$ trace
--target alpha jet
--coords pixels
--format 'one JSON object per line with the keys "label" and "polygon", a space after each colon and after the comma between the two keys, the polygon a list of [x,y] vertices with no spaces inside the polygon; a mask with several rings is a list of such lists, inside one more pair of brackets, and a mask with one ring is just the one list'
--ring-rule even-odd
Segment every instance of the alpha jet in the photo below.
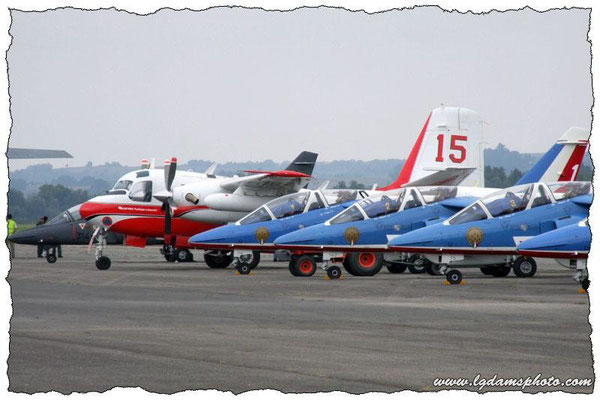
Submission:
{"label": "alpha jet", "polygon": [[245,274],[258,265],[260,258],[260,252],[270,253],[276,250],[273,244],[274,239],[286,233],[322,222],[354,203],[359,198],[368,197],[368,192],[363,190],[325,190],[325,184],[315,190],[304,190],[272,200],[233,224],[223,226],[192,236],[188,242],[195,248],[201,248],[207,250],[215,250],[213,263],[221,262],[220,267],[225,268],[232,263],[240,273]]}
{"label": "alpha jet", "polygon": [[579,282],[584,290],[588,289],[590,284],[587,266],[587,260],[591,244],[591,231],[588,223],[588,219],[584,219],[575,224],[570,225],[547,232],[522,242],[517,249],[520,254],[527,257],[544,258],[551,258],[556,260],[560,265],[577,270],[573,278]]}
{"label": "alpha jet", "polygon": [[480,267],[485,275],[495,271],[495,276],[507,276],[511,269],[519,277],[530,277],[534,275],[537,267],[533,258],[520,255],[517,248],[521,242],[546,232],[575,223],[587,217],[592,200],[592,187],[590,182],[570,182],[544,183],[540,182],[512,187],[494,193],[473,203],[442,223],[418,229],[391,240],[387,246],[390,251],[422,254],[444,274],[450,283],[455,284],[462,282],[462,273],[456,268],[469,267]]}
{"label": "alpha jet", "polygon": [[[12,242],[27,245],[43,245],[46,250],[46,260],[50,263],[55,263],[57,259],[54,248],[59,245],[87,245],[93,236],[94,230],[79,214],[80,204],[63,212],[46,223],[35,227],[17,232],[6,239]],[[106,238],[107,244],[123,244],[123,236],[115,233],[110,233]]]}

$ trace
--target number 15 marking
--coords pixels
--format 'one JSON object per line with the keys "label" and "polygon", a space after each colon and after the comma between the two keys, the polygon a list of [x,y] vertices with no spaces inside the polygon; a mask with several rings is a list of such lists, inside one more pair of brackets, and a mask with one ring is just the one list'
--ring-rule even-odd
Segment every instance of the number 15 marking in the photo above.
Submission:
{"label": "number 15 marking", "polygon": [[[450,140],[450,149],[459,152],[458,156],[454,154],[450,154],[449,157],[452,162],[460,164],[466,159],[466,149],[463,145],[456,143],[460,141],[466,142],[468,138],[462,135],[451,135]],[[437,156],[435,160],[437,162],[444,162],[443,150],[444,152],[444,134],[439,134],[437,137],[438,145],[438,149]]]}

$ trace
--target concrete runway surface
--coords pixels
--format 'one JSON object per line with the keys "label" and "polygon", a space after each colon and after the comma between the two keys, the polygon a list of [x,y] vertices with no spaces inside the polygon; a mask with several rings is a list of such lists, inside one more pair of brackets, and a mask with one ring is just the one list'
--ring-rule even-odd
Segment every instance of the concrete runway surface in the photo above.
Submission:
{"label": "concrete runway surface", "polygon": [[[83,247],[64,247],[64,258],[52,265],[36,257],[34,247],[18,246],[9,276],[14,306],[10,332],[9,391],[29,393],[55,391],[64,393],[102,391],[115,387],[141,387],[151,392],[171,393],[189,389],[215,389],[237,393],[266,387],[286,392],[344,391],[358,394],[371,391],[440,390],[432,384],[435,377],[522,377],[593,378],[588,295],[578,293],[579,285],[571,279],[572,273],[550,260],[538,262],[538,276],[529,279],[485,277],[477,270],[465,270],[465,286],[444,286],[442,277],[382,272],[373,278],[346,277],[337,281],[324,280],[325,272],[320,270],[311,278],[294,278],[284,263],[262,262],[253,275],[240,277],[233,269],[211,270],[202,262],[171,264],[163,261],[156,247],[143,249],[110,247],[107,252],[114,262],[109,271],[98,271]],[[593,386],[549,389],[590,393]],[[527,389],[532,392],[550,390],[536,387]]]}

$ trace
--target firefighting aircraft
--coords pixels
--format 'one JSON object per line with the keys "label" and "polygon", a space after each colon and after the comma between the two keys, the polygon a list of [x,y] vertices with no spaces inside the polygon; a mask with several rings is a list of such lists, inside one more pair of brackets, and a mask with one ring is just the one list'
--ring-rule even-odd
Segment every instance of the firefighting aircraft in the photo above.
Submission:
{"label": "firefighting aircraft", "polygon": [[[275,248],[273,241],[279,236],[323,222],[351,205],[358,199],[374,194],[385,193],[389,196],[403,186],[430,184],[457,185],[467,178],[470,184],[480,183],[483,176],[482,169],[483,159],[479,152],[482,141],[482,121],[474,111],[453,107],[441,107],[432,111],[425,124],[397,180],[380,191],[362,191],[358,197],[356,191],[327,191],[324,186],[314,191],[303,191],[273,200],[232,225],[228,225],[195,235],[190,239],[190,243],[194,248],[212,249],[224,267],[233,262],[240,273],[248,273],[250,269],[258,264],[259,252],[273,252]],[[444,136],[449,138],[450,150],[462,148],[455,153],[451,151],[449,157],[444,157]],[[238,262],[241,258],[253,260],[250,264]],[[293,261],[289,266],[292,273],[297,269]],[[455,166],[464,162],[466,167],[462,169]],[[443,163],[445,169],[441,169],[434,163]],[[475,180],[469,176],[470,172],[475,172]]]}
{"label": "firefighting aircraft", "polygon": [[456,268],[473,267],[482,268],[483,274],[490,274],[494,270],[499,272],[496,276],[506,276],[512,269],[517,277],[532,277],[537,269],[534,258],[520,256],[517,248],[520,243],[541,234],[575,223],[587,217],[592,200],[592,187],[590,182],[558,182],[554,183],[535,183],[511,187],[494,193],[473,203],[442,223],[418,229],[395,238],[387,244],[390,251],[423,254],[446,278],[452,285],[462,282],[462,273]]}
{"label": "firefighting aircraft", "polygon": [[[448,187],[416,187],[406,189],[397,193],[372,196],[359,202],[324,223],[286,234],[276,239],[275,243],[277,248],[290,250],[298,253],[306,271],[311,275],[315,272],[317,261],[325,261],[323,268],[329,269],[327,261],[334,259],[342,260],[342,264],[349,274],[361,276],[370,276],[379,272],[384,263],[391,273],[402,273],[408,268],[412,273],[435,272],[427,269],[430,265],[427,259],[417,254],[384,254],[389,240],[419,228],[440,223],[481,197],[499,190],[490,188]],[[589,131],[579,128],[570,128],[549,150],[520,180],[519,184],[530,183],[550,179],[565,181],[575,179],[585,153]],[[290,264],[290,269],[294,275],[305,276],[297,271],[299,266]],[[504,270],[492,269],[489,274],[494,275]]]}
{"label": "firefighting aircraft", "polygon": [[[102,255],[106,242],[105,237],[108,231],[120,233],[126,236],[125,245],[144,247],[148,238],[165,238],[163,253],[168,260],[191,261],[188,240],[192,235],[238,219],[247,213],[234,210],[214,210],[198,202],[187,207],[175,208],[170,194],[173,189],[190,183],[203,182],[206,193],[233,193],[246,187],[253,187],[256,193],[260,192],[285,194],[298,191],[308,183],[318,155],[304,150],[285,170],[268,172],[258,171],[248,171],[252,175],[240,177],[223,177],[214,175],[215,164],[205,173],[177,171],[177,158],[165,161],[164,169],[152,168],[148,160],[143,160],[142,169],[123,175],[107,194],[95,197],[82,204],[79,210],[80,216],[97,228],[90,243],[96,238],[96,267],[103,270],[110,268],[111,262],[109,257]],[[201,220],[184,219],[180,216],[193,210],[198,214],[203,216]],[[205,260],[209,266],[213,263],[208,255]]]}
{"label": "firefighting aircraft", "polygon": [[517,249],[520,254],[525,257],[548,258],[554,259],[561,265],[571,269],[575,269],[574,279],[581,284],[582,288],[587,291],[589,287],[590,283],[587,267],[587,260],[591,244],[591,233],[587,217],[576,224],[572,224],[558,229],[541,234],[525,241],[521,242]]}

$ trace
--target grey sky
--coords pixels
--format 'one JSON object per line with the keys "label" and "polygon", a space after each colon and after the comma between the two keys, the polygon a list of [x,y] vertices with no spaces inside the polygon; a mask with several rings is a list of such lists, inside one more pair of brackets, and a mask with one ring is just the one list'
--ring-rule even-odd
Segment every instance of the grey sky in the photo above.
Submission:
{"label": "grey sky", "polygon": [[[430,109],[442,103],[476,109],[489,124],[486,134],[491,147],[503,141],[509,148],[524,152],[543,152],[571,125],[590,127],[592,98],[590,67],[590,46],[586,39],[590,12],[581,10],[543,12],[523,11],[478,16],[444,12],[432,7],[370,15],[322,8],[282,12],[223,8],[200,12],[165,10],[150,16],[137,16],[123,12],[62,10],[39,13],[12,12],[12,44],[8,55],[13,124],[10,146],[66,149],[76,157],[69,165],[115,161],[132,165],[147,157],[191,159],[234,160],[290,159],[303,149],[320,152],[320,160],[394,158],[406,157]],[[18,168],[29,162],[10,163]]]}

